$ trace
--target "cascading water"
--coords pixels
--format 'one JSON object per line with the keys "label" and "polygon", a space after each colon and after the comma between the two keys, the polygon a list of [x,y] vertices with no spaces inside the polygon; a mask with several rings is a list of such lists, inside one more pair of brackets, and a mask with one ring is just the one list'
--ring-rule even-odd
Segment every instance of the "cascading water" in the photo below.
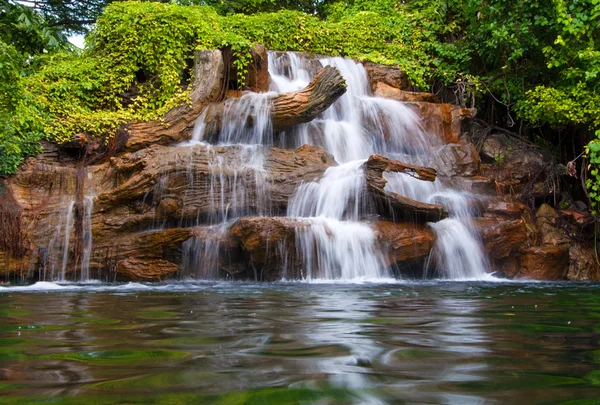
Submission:
{"label": "cascading water", "polygon": [[[435,166],[435,162],[429,160],[430,152],[443,144],[440,140],[422,130],[417,115],[400,102],[370,96],[366,72],[363,66],[350,60],[339,58],[328,58],[320,61],[322,66],[329,65],[336,67],[344,77],[348,86],[347,92],[316,120],[295,129],[300,136],[292,137],[303,142],[308,141],[322,147],[343,164],[336,170],[329,169],[320,181],[299,187],[290,204],[288,216],[318,216],[339,219],[348,211],[348,196],[360,194],[355,191],[360,185],[361,175],[355,171],[373,153],[415,164]],[[449,278],[482,277],[489,267],[478,236],[474,231],[470,219],[468,200],[464,194],[444,187],[438,179],[432,183],[418,180],[404,174],[398,173],[386,176],[388,182],[386,189],[417,201],[443,204],[450,213],[451,217],[430,225],[436,234],[437,241],[425,272],[442,274]],[[281,55],[271,52],[269,56],[269,69],[273,82],[272,89],[280,92],[292,90],[306,84],[311,75],[308,71],[310,65],[291,52]],[[314,244],[303,237],[300,248],[309,256],[314,254]],[[357,220],[360,212],[358,198],[353,199],[352,219]],[[317,241],[320,230],[314,226]],[[327,257],[328,250],[319,253]],[[306,234],[306,229],[302,228],[301,233]],[[289,64],[284,63],[287,57]]]}
{"label": "cascading water", "polygon": [[[308,59],[293,53],[269,53],[270,93],[246,93],[235,103],[225,103],[222,124],[217,139],[205,139],[208,123],[206,111],[197,120],[191,144],[202,143],[209,151],[213,147],[206,142],[240,149],[239,162],[233,167],[254,172],[254,182],[241,182],[237,172],[225,176],[223,158],[216,153],[211,159],[210,204],[217,216],[209,220],[207,230],[215,237],[186,243],[186,272],[187,276],[214,277],[213,269],[218,266],[219,241],[233,218],[246,215],[269,215],[267,195],[262,190],[266,180],[263,151],[265,146],[276,145],[286,148],[295,148],[307,143],[324,148],[341,165],[329,168],[319,180],[299,186],[289,202],[287,216],[299,219],[295,228],[297,253],[306,269],[305,278],[345,280],[390,277],[376,240],[376,235],[367,222],[360,222],[368,213],[366,201],[360,201],[366,185],[362,165],[373,153],[415,164],[435,166],[430,160],[433,151],[443,145],[439,139],[422,130],[418,116],[403,103],[371,96],[366,71],[361,64],[342,58]],[[389,174],[386,189],[419,201],[443,204],[451,214],[450,218],[430,225],[438,237],[426,272],[451,278],[478,277],[486,273],[487,265],[478,237],[472,229],[467,196],[446,188],[438,181],[432,183],[420,181],[404,174]],[[269,114],[269,101],[273,94],[299,90],[307,85],[319,68],[327,65],[336,67],[347,82],[347,92],[322,114],[310,123],[299,125],[278,139],[274,139]],[[255,208],[255,212],[240,208],[246,206],[244,197],[249,192],[254,192],[266,209]]]}
{"label": "cascading water", "polygon": [[[206,220],[208,224],[202,227],[204,231],[202,238],[193,238],[185,243],[183,250],[182,278],[218,278],[220,240],[227,232],[234,219],[245,215],[270,215],[270,205],[266,190],[267,174],[264,165],[264,145],[273,145],[273,132],[269,112],[270,105],[269,100],[273,93],[248,93],[241,96],[235,104],[226,103],[224,109],[222,123],[217,139],[206,139],[206,110],[198,118],[194,128],[191,142],[181,145],[185,147],[201,145],[208,155],[210,173],[208,197],[210,215]],[[207,141],[236,150],[235,161],[216,152],[215,147]],[[193,189],[196,180],[191,170],[188,174],[188,188]],[[255,201],[254,207],[250,207],[249,200]],[[196,227],[201,224],[197,218]]]}
{"label": "cascading water", "polygon": [[81,268],[81,281],[87,281],[90,279],[89,268],[93,245],[92,224],[91,219],[93,208],[93,196],[85,196],[83,202],[83,208],[84,212],[83,219],[83,254]]}
{"label": "cascading water", "polygon": [[75,201],[71,201],[68,206],[67,211],[64,230],[63,253],[61,271],[59,280],[64,282],[65,278],[68,261],[69,245],[71,231],[74,225],[74,213]]}

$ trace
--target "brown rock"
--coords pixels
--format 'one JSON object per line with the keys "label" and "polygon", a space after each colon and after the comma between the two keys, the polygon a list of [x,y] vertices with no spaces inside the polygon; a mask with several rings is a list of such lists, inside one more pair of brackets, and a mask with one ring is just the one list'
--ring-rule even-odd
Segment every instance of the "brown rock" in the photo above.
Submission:
{"label": "brown rock", "polygon": [[565,280],[569,267],[569,250],[568,246],[558,246],[545,245],[522,249],[521,254],[521,266],[517,278],[525,278],[539,280]]}
{"label": "brown rock", "polygon": [[507,257],[519,250],[527,242],[527,237],[525,225],[525,221],[521,219],[510,221],[503,220],[499,218],[475,218],[474,223],[478,230],[482,238],[485,249],[492,258],[497,259],[502,259]]}
{"label": "brown rock", "polygon": [[399,88],[393,87],[383,82],[375,82],[374,95],[376,96],[403,102],[419,102],[440,103],[439,99],[434,94],[423,92],[413,92],[401,90]]}
{"label": "brown rock", "polygon": [[570,243],[570,239],[565,235],[560,230],[556,228],[557,221],[559,217],[559,213],[553,208],[547,204],[542,204],[536,213],[536,223],[541,239],[542,244],[549,244],[555,246],[562,244],[566,244]]}
{"label": "brown rock", "polygon": [[462,144],[447,144],[435,153],[433,159],[436,165],[438,175],[447,177],[458,176],[474,176],[479,172],[480,166],[480,162],[479,155],[474,145],[470,143]]}
{"label": "brown rock", "polygon": [[376,232],[376,236],[386,255],[389,265],[395,264],[400,265],[405,262],[412,262],[417,261],[421,262],[425,261],[429,254],[434,242],[434,234],[432,230],[425,225],[412,223],[404,223],[381,221],[377,221],[372,224],[373,228]]}
{"label": "brown rock", "polygon": [[525,205],[517,201],[508,201],[496,199],[488,201],[486,205],[485,211],[492,214],[499,215],[506,217],[513,218],[521,218],[524,212],[527,208]]}
{"label": "brown rock", "polygon": [[406,104],[413,109],[421,118],[425,129],[431,133],[436,134],[443,143],[459,143],[464,130],[464,126],[469,119],[473,118],[476,114],[477,110],[473,108],[469,109],[450,104],[442,104],[422,102],[411,102]]}
{"label": "brown rock", "polygon": [[569,249],[569,266],[567,275],[567,279],[577,281],[600,281],[600,266],[597,261],[593,247],[587,248],[578,243],[573,243]]}
{"label": "brown rock", "polygon": [[116,271],[119,279],[125,280],[142,281],[162,281],[172,276],[178,271],[179,267],[174,263],[164,260],[157,259],[155,260],[145,260],[133,259],[123,259],[118,261],[116,267]]}
{"label": "brown rock", "polygon": [[270,80],[270,75],[268,69],[268,57],[266,48],[262,45],[256,44],[251,51],[252,57],[252,61],[248,69],[247,89],[254,92],[265,92],[269,90]]}
{"label": "brown rock", "polygon": [[408,90],[410,87],[410,83],[407,75],[396,67],[381,65],[369,62],[365,62],[364,65],[371,84],[372,91],[375,92],[378,83],[383,83],[394,88],[401,90]]}
{"label": "brown rock", "polygon": [[[301,90],[294,92],[270,95],[268,101],[270,105],[269,114],[274,132],[283,132],[297,125],[311,121],[325,110],[347,91],[344,78],[335,67],[327,66],[320,70],[308,86]],[[239,99],[229,99],[222,102],[210,104],[207,108],[205,118],[206,125],[203,139],[211,141],[216,139],[221,129],[223,117],[226,110],[235,108],[235,103],[246,102]],[[181,140],[189,139],[191,132],[187,130],[179,135]],[[250,127],[254,116],[251,113],[246,125]]]}
{"label": "brown rock", "polygon": [[387,218],[395,219],[400,218],[423,222],[427,221],[432,222],[445,218],[448,214],[442,205],[424,203],[410,199],[393,192],[386,191],[385,188],[387,181],[383,175],[384,172],[393,172],[404,173],[420,179],[424,181],[434,181],[436,177],[436,171],[431,168],[412,165],[397,161],[391,160],[379,155],[372,155],[364,165],[365,174],[367,186],[367,191],[374,202],[378,213]]}
{"label": "brown rock", "polygon": [[[238,220],[230,229],[229,238],[239,244],[244,253],[247,272],[250,279],[254,274],[257,280],[274,281],[284,278],[289,279],[298,279],[305,276],[304,272],[307,267],[297,249],[296,234],[304,227],[309,227],[312,223],[311,219],[280,217],[246,217]],[[417,264],[421,268],[430,251],[434,239],[433,232],[427,226],[411,223],[396,223],[384,221],[375,221],[371,225],[376,234],[377,242],[382,248],[389,266],[403,267]]]}

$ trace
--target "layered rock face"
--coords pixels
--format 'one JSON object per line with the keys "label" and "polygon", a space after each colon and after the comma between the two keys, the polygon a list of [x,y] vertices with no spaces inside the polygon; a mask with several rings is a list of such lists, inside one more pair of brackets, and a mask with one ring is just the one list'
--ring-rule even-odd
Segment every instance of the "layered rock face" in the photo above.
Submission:
{"label": "layered rock face", "polygon": [[[476,134],[469,123],[476,110],[441,103],[431,94],[410,92],[407,76],[396,69],[368,63],[364,67],[370,86],[363,92],[383,99],[364,98],[367,113],[377,106],[375,115],[389,114],[388,101],[412,119],[420,118],[420,130],[430,135],[431,142],[419,145],[410,129],[398,130],[402,122],[361,117],[365,129],[362,137],[377,135],[361,148],[374,151],[367,159],[345,159],[353,151],[331,146],[330,133],[351,138],[351,128],[340,125],[332,130],[333,113],[342,114],[347,100],[341,98],[350,85],[334,62],[320,62],[312,56],[302,59],[313,73],[302,86],[286,92],[266,93],[259,99],[268,107],[260,111],[251,93],[226,99],[225,67],[220,51],[197,52],[191,105],[172,110],[162,122],[134,122],[115,136],[110,152],[81,135],[66,147],[46,144],[42,155],[28,160],[15,175],[0,181],[0,276],[7,281],[86,279],[156,281],[174,278],[216,278],[272,281],[310,277],[310,268],[327,268],[329,277],[338,278],[349,258],[364,260],[360,265],[379,267],[378,276],[421,277],[443,232],[426,224],[457,217],[454,207],[448,208],[444,189],[461,190],[470,218],[463,221],[486,253],[490,271],[509,278],[568,279],[598,279],[600,275],[591,250],[583,242],[573,243],[574,228],[590,226],[582,214],[556,211],[544,205],[535,215],[506,191],[546,193],[544,171],[551,165],[542,150],[506,156],[498,139]],[[247,87],[253,91],[266,92],[273,83],[265,49],[257,46]],[[232,124],[232,113],[238,114],[237,131],[253,132],[259,126],[271,139],[260,144],[228,143],[223,138]],[[414,181],[432,189],[441,199],[424,200],[402,190]],[[339,213],[330,213],[336,203],[326,202],[332,188],[343,183],[340,192]],[[82,146],[97,157],[83,162],[73,157]],[[289,69],[295,56],[278,54],[281,70]],[[394,152],[385,156],[375,153],[394,143]],[[355,174],[335,180],[336,170]],[[409,154],[419,157],[410,162],[402,160]],[[503,160],[495,166],[488,159]],[[394,133],[406,134],[400,141]]]}

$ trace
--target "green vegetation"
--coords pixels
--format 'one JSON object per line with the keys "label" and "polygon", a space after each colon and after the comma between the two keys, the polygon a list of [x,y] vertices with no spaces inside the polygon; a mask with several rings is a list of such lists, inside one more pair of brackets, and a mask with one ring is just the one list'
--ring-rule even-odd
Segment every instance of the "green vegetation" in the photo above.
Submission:
{"label": "green vegetation", "polygon": [[[343,56],[397,66],[406,71],[415,87],[425,90],[441,83],[454,89],[459,103],[466,103],[474,92],[481,113],[497,125],[520,128],[521,134],[534,140],[541,135],[534,128],[570,128],[572,136],[577,136],[579,150],[590,141],[591,169],[598,173],[599,159],[595,157],[595,131],[600,128],[600,46],[600,0],[551,0],[507,2],[503,0],[412,0],[405,2],[390,0],[302,1],[252,0],[201,1],[181,0],[176,4],[128,1],[109,3],[88,36],[86,51],[76,52],[65,45],[64,31],[84,31],[83,24],[93,20],[106,1],[92,2],[87,10],[64,8],[59,1],[47,12],[31,11],[13,2],[0,1],[0,74],[2,78],[0,106],[0,173],[14,173],[24,156],[37,152],[42,137],[58,142],[68,141],[73,135],[82,132],[93,138],[110,136],[117,127],[133,119],[157,119],[172,107],[186,101],[193,50],[227,48],[231,50],[239,81],[243,85],[251,47],[256,42],[274,50],[292,50]],[[600,179],[593,172],[588,188],[600,187]],[[550,134],[544,141],[555,142]]]}

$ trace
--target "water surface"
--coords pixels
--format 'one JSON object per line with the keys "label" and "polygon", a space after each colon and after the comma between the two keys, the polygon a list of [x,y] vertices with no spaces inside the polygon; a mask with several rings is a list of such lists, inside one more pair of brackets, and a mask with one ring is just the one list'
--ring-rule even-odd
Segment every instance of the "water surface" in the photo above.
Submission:
{"label": "water surface", "polygon": [[600,403],[600,286],[592,284],[449,282],[369,284],[286,284],[216,283],[66,285],[40,283],[33,287],[0,288],[0,404],[188,404],[280,404],[518,403]]}

